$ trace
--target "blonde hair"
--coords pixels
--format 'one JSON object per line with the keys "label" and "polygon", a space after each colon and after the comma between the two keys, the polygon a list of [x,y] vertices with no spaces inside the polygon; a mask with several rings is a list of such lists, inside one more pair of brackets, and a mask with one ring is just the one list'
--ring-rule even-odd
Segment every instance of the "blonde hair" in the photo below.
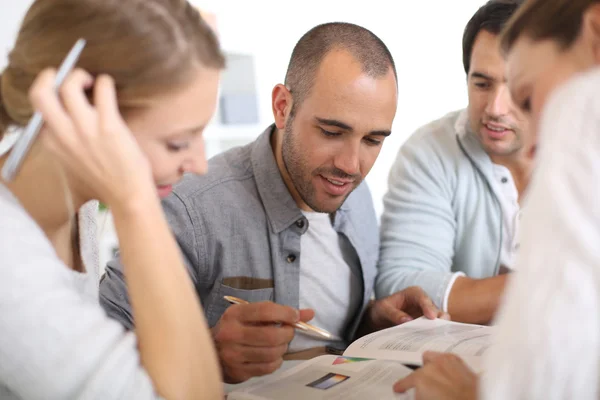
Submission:
{"label": "blonde hair", "polygon": [[9,126],[25,126],[33,112],[28,96],[28,91],[35,78],[45,67],[57,67],[78,38],[86,38],[87,44],[77,65],[93,75],[108,74],[114,79],[117,88],[119,107],[124,111],[142,106],[145,99],[161,91],[167,91],[184,84],[199,66],[219,69],[224,67],[224,58],[215,35],[196,9],[184,0],[36,0],[29,9],[21,25],[14,47],[8,57],[8,65],[0,76],[0,139]]}
{"label": "blonde hair", "polygon": [[505,54],[509,52],[520,37],[526,36],[535,41],[551,39],[557,42],[562,50],[570,47],[580,34],[584,14],[589,7],[600,2],[600,0],[527,0],[507,24],[501,36],[501,47]]}

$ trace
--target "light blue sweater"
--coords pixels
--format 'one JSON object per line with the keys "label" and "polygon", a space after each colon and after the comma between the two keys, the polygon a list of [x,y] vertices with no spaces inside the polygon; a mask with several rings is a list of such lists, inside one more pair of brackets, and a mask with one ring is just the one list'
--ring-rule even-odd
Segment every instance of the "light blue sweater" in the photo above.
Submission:
{"label": "light blue sweater", "polygon": [[419,129],[401,148],[389,177],[389,190],[384,199],[384,210],[381,223],[381,244],[378,277],[376,283],[376,292],[378,297],[389,295],[410,286],[421,286],[437,305],[441,307],[448,287],[455,272],[461,271],[471,278],[484,278],[497,275],[499,268],[502,238],[502,212],[499,200],[500,193],[494,181],[493,164],[475,136],[467,131],[468,121],[466,110],[461,110],[450,114]]}

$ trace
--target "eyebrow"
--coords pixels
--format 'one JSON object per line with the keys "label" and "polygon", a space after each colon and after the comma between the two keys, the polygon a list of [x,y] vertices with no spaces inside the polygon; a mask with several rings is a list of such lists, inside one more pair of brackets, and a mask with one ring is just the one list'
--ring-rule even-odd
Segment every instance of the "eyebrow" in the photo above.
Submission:
{"label": "eyebrow", "polygon": [[[330,119],[315,117],[315,119],[318,123],[322,125],[338,127],[338,128],[352,132],[354,129],[349,125],[343,122],[334,119]],[[383,136],[385,137],[390,136],[391,132],[390,130],[375,130],[369,132],[369,135]]]}
{"label": "eyebrow", "polygon": [[[491,76],[482,72],[475,71],[476,72],[472,72],[470,75],[471,78],[479,79],[483,79],[491,81],[498,81],[498,79]],[[505,77],[503,77],[501,81],[503,82],[507,82],[507,78]]]}
{"label": "eyebrow", "polygon": [[491,76],[484,73],[475,71],[470,74],[471,78],[477,78],[489,80],[495,80],[495,78],[491,77]]}

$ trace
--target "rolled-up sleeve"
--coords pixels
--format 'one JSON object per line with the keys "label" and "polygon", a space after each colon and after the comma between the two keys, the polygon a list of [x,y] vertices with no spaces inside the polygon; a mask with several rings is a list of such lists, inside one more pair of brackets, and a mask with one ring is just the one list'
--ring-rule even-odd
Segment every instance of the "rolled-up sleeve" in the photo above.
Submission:
{"label": "rolled-up sleeve", "polygon": [[[187,207],[177,195],[173,194],[164,199],[162,203],[167,220],[182,253],[183,259],[192,280],[196,284],[198,280],[199,260],[206,253],[199,250],[197,243],[197,234]],[[119,255],[108,263],[100,283],[100,303],[110,317],[120,322],[125,328],[130,330],[134,329],[134,319],[127,291],[127,287],[122,264]]]}

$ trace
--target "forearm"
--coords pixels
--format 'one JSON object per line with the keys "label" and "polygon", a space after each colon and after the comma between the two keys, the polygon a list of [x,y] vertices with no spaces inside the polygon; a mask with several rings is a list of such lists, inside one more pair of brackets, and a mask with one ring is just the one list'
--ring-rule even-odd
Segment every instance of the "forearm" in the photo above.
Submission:
{"label": "forearm", "polygon": [[184,266],[175,241],[169,229],[159,203],[155,198],[141,196],[123,207],[112,207],[132,310],[134,316],[142,363],[152,379],[159,394],[166,398],[222,398],[222,386],[212,341],[195,292]]}
{"label": "forearm", "polygon": [[498,308],[507,280],[508,275],[504,274],[490,278],[477,280],[465,277],[458,277],[454,283],[451,290],[448,302],[448,311],[452,320],[467,323],[486,324],[491,322]]}

